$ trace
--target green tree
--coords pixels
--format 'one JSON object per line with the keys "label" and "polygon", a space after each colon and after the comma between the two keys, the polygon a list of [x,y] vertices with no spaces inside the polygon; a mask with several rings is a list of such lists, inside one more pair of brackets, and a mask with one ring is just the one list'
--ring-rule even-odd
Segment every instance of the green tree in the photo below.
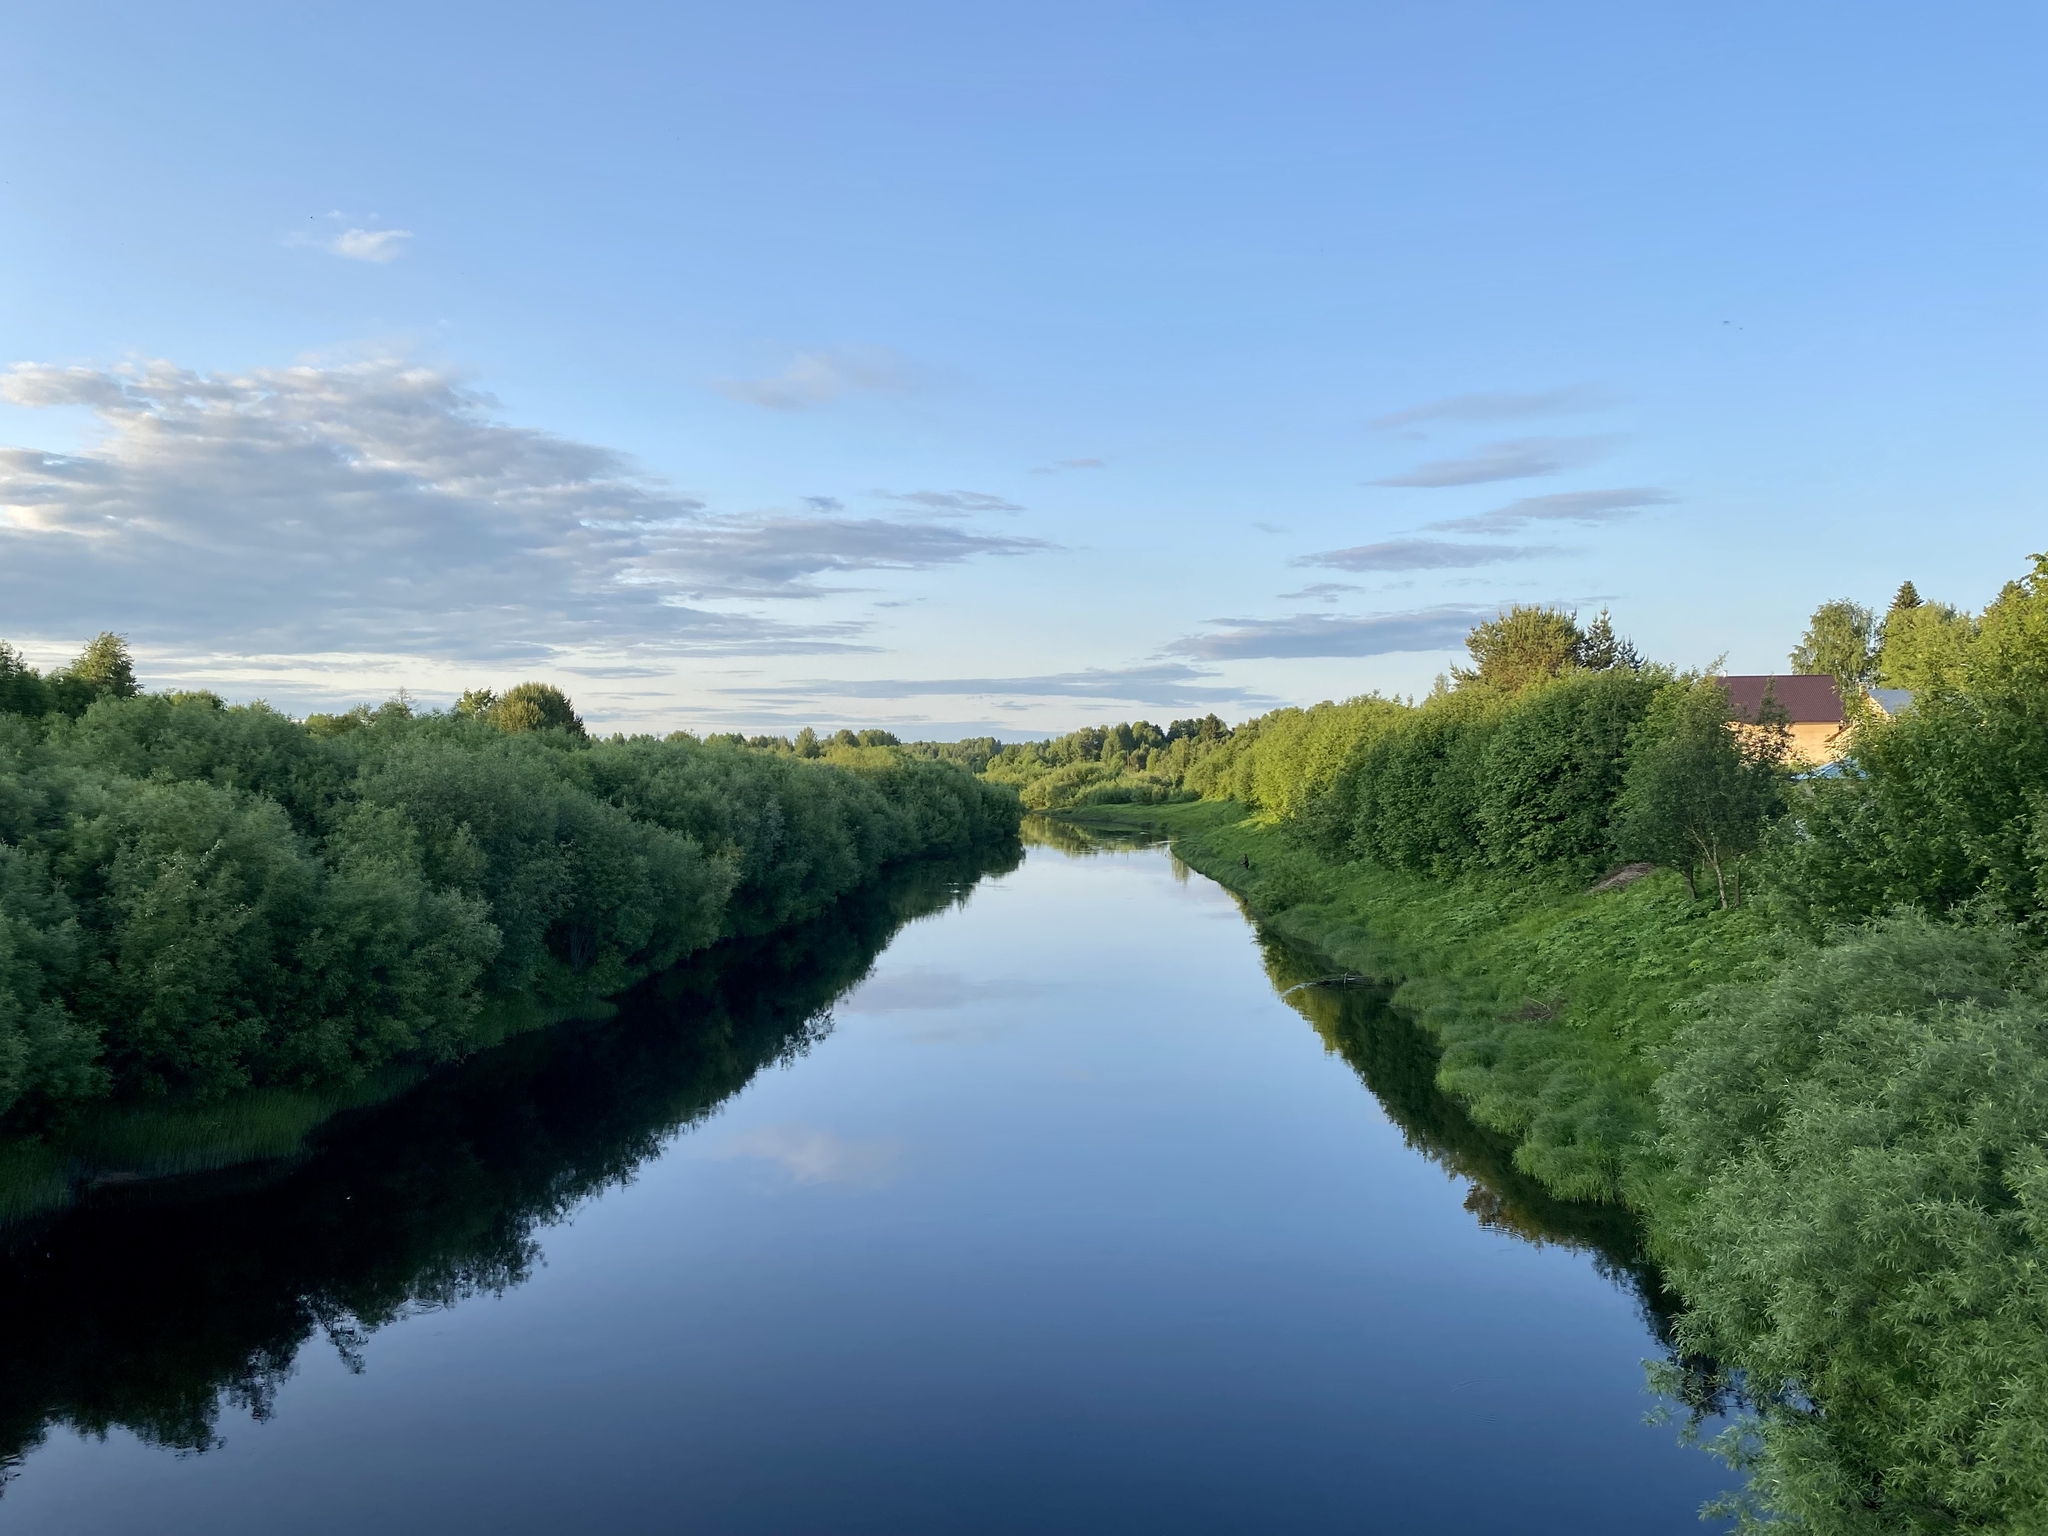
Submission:
{"label": "green tree", "polygon": [[130,698],[138,696],[142,691],[134,673],[131,656],[125,638],[110,632],[102,632],[91,641],[67,670],[71,677],[93,689],[98,695]]}
{"label": "green tree", "polygon": [[567,696],[552,684],[527,681],[511,688],[488,709],[489,717],[501,730],[512,733],[559,729],[578,737],[586,735],[584,725]]}
{"label": "green tree", "polygon": [[1876,617],[1869,608],[1846,598],[1823,603],[1815,611],[1804,636],[1788,658],[1795,673],[1803,675],[1834,675],[1845,701],[1859,694],[1861,688],[1870,682],[1875,668]]}
{"label": "green tree", "polygon": [[1967,652],[1978,626],[1971,616],[1947,604],[1924,602],[1910,582],[1903,584],[1883,622],[1875,669],[1878,682],[1885,686],[1922,692],[1958,684],[1965,670]]}
{"label": "green tree", "polygon": [[1624,670],[1634,672],[1641,671],[1644,665],[1642,656],[1629,640],[1615,633],[1609,611],[1604,607],[1591,625],[1586,627],[1574,650],[1573,662],[1578,668],[1589,671]]}
{"label": "green tree", "polygon": [[1702,678],[1674,683],[1659,695],[1632,742],[1624,785],[1615,807],[1614,839],[1623,855],[1677,867],[1696,895],[1694,870],[1703,863],[1713,876],[1722,908],[1741,904],[1740,869],[1742,858],[1755,849],[1768,821],[1783,801],[1783,766],[1790,743],[1784,712],[1767,692],[1758,723],[1734,726],[1727,690],[1714,678]]}
{"label": "green tree", "polygon": [[27,663],[15,647],[0,641],[0,712],[37,716],[47,713],[51,706],[50,688],[38,671]]}
{"label": "green tree", "polygon": [[1552,607],[1516,605],[1495,619],[1475,626],[1465,640],[1474,664],[1471,669],[1453,668],[1452,673],[1460,685],[1473,684],[1511,694],[1562,673],[1575,664],[1585,638],[1572,614]]}

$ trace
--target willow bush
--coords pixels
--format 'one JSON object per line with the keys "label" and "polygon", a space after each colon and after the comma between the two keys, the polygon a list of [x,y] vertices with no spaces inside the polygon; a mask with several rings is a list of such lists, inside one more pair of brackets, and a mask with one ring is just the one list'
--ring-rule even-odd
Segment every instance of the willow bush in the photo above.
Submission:
{"label": "willow bush", "polygon": [[534,686],[451,714],[417,714],[402,702],[296,722],[260,704],[229,708],[210,695],[139,695],[116,641],[113,665],[96,653],[49,680],[0,653],[7,711],[0,711],[0,1129],[30,1131],[98,1098],[219,1097],[242,1088],[349,1082],[396,1060],[447,1060],[476,1043],[485,999],[515,992],[558,1001],[609,993],[723,937],[766,933],[815,914],[898,859],[960,852],[1015,833],[1017,799],[951,763],[915,760],[890,748],[832,748],[815,759],[680,736],[592,741],[556,691]]}

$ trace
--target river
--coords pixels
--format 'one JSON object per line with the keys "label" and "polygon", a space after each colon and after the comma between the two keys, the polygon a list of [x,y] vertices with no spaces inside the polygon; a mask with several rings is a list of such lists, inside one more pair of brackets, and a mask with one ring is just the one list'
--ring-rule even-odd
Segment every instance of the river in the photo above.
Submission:
{"label": "river", "polygon": [[1656,1422],[1642,1362],[1663,1354],[1625,1221],[1544,1199],[1432,1086],[1429,1042],[1369,987],[1294,987],[1325,968],[1260,934],[1226,893],[1155,848],[1108,848],[1045,833],[1004,869],[911,869],[806,931],[731,949],[640,988],[614,1018],[526,1036],[330,1128],[302,1161],[170,1186],[114,1190],[8,1244],[0,1284],[1,1531],[27,1533],[886,1533],[1687,1533],[1731,1474]]}

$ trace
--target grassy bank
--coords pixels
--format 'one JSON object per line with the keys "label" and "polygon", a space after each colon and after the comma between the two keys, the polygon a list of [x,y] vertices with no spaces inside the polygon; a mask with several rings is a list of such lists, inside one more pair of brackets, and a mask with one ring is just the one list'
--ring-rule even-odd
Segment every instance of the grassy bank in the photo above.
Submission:
{"label": "grassy bank", "polygon": [[1688,898],[1677,874],[1662,871],[1601,892],[1569,877],[1480,872],[1440,879],[1361,862],[1333,864],[1279,825],[1250,816],[1234,801],[1189,804],[1097,806],[1069,811],[1062,817],[1083,827],[1164,833],[1184,862],[1233,890],[1266,925],[1364,974],[1400,983],[1396,997],[1444,1046],[1439,1082],[1482,1123],[1516,1139],[1516,1164],[1562,1198],[1650,1203],[1656,1114],[1651,1087],[1676,1024],[1674,1005],[1769,959],[1777,942],[1770,922],[1753,908],[1726,910]]}

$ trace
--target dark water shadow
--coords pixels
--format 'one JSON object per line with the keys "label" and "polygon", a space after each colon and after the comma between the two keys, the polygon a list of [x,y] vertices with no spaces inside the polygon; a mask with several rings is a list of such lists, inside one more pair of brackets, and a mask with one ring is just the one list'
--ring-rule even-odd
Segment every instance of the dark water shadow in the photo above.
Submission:
{"label": "dark water shadow", "polygon": [[724,945],[625,994],[614,1018],[530,1033],[434,1076],[400,1099],[338,1117],[315,1134],[312,1155],[294,1164],[98,1191],[82,1206],[0,1237],[0,1477],[61,1425],[94,1435],[123,1427],[148,1442],[185,1452],[211,1448],[223,1409],[267,1417],[302,1348],[322,1337],[356,1370],[368,1335],[401,1317],[521,1285],[540,1259],[539,1233],[603,1190],[619,1185],[768,1066],[800,1057],[832,1028],[831,1005],[868,975],[875,959],[904,924],[958,905],[981,877],[1017,867],[1016,845],[974,860],[903,865],[814,922],[776,936]]}

